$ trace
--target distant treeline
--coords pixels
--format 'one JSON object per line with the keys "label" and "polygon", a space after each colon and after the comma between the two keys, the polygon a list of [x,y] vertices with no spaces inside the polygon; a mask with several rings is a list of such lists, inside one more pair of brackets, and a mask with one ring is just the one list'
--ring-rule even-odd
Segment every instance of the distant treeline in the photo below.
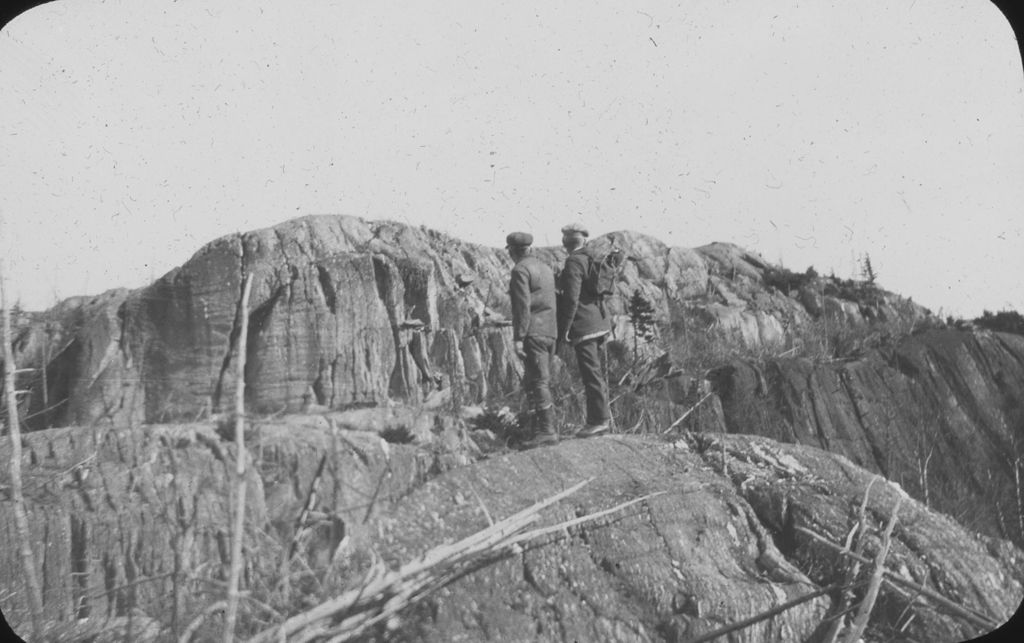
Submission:
{"label": "distant treeline", "polygon": [[973,324],[989,330],[1024,335],[1024,317],[1019,312],[1011,310],[1006,310],[994,313],[984,309],[982,316],[974,319]]}

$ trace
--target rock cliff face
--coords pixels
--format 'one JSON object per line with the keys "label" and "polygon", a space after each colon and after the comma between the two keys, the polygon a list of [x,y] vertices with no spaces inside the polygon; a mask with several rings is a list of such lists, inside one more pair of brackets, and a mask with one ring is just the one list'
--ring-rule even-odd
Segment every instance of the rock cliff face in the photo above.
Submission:
{"label": "rock cliff face", "polygon": [[[250,630],[265,628],[278,614],[300,611],[360,580],[378,559],[395,568],[437,545],[461,538],[583,479],[594,481],[544,515],[546,525],[589,513],[653,492],[667,492],[606,518],[545,537],[480,565],[405,613],[379,635],[388,640],[450,640],[634,641],[687,640],[829,586],[842,574],[843,560],[797,529],[802,527],[842,542],[872,477],[840,455],[759,437],[696,435],[671,442],[644,436],[609,436],[492,458],[469,465],[459,455],[466,436],[458,426],[430,413],[385,421],[415,427],[423,420],[433,428],[410,444],[386,444],[376,433],[352,429],[358,415],[334,414],[261,421],[251,436],[245,588],[259,603],[246,604],[243,621]],[[235,456],[212,424],[202,423],[100,431],[78,428],[44,430],[26,436],[29,513],[36,542],[46,544],[36,562],[42,571],[47,612],[69,624],[131,618],[176,638],[199,611],[222,596],[228,561],[229,475]],[[867,507],[871,527],[880,527],[903,496],[889,566],[908,580],[932,588],[997,624],[1007,620],[1022,598],[1024,553],[1007,542],[975,536],[947,517],[933,513],[888,482],[874,483]],[[991,628],[953,613],[939,602],[883,587],[871,632],[876,639],[899,631],[909,640],[959,641]],[[736,633],[734,641],[815,640],[837,595],[828,592]],[[12,623],[25,623],[15,548],[0,548],[1,606]],[[14,536],[8,511],[0,521],[6,543]],[[878,537],[869,537],[868,555],[878,549]],[[216,620],[200,635],[216,636]]]}
{"label": "rock cliff face", "polygon": [[[239,304],[244,274],[253,273],[246,375],[247,407],[258,413],[291,412],[313,405],[340,408],[395,400],[418,401],[437,386],[449,387],[457,403],[500,399],[519,389],[520,364],[510,357],[511,333],[501,320],[509,314],[507,283],[510,262],[504,251],[472,245],[426,229],[340,216],[298,218],[273,228],[220,238],[204,247],[182,266],[145,288],[65,301],[22,334],[19,365],[37,367],[46,362],[46,392],[41,377],[28,378],[30,427],[87,424],[102,420],[124,423],[181,421],[231,408],[233,346],[240,325]],[[865,317],[903,318],[910,324],[926,316],[925,311],[895,296],[883,295],[868,308],[819,293],[804,293],[804,301],[764,286],[765,261],[730,244],[714,244],[694,250],[668,247],[652,238],[628,231],[593,240],[595,248],[617,242],[630,256],[616,296],[609,303],[617,337],[626,345],[633,337],[626,303],[638,291],[652,302],[669,344],[685,334],[714,335],[739,346],[763,350],[790,348],[794,331],[822,312],[846,326],[864,324]],[[538,255],[557,269],[564,258],[564,250],[537,249]]]}
{"label": "rock cliff face", "polygon": [[[418,400],[441,374],[461,390],[467,386],[510,388],[516,374],[507,360],[506,336],[482,317],[487,301],[501,309],[507,260],[498,251],[471,246],[432,232],[392,223],[367,223],[351,217],[309,217],[269,229],[217,239],[199,251],[191,260],[148,287],[131,293],[120,291],[53,311],[57,337],[37,337],[24,341],[27,361],[41,361],[43,343],[50,344],[50,379],[63,379],[68,385],[50,384],[49,404],[61,404],[47,415],[53,425],[84,424],[103,419],[135,423],[191,418],[229,406],[233,386],[232,347],[239,329],[239,302],[244,274],[253,274],[246,376],[249,408],[260,413],[294,411],[312,404],[335,408],[383,402],[390,398]],[[36,383],[31,408],[43,410],[41,383]],[[474,285],[459,287],[459,275],[474,275]]]}

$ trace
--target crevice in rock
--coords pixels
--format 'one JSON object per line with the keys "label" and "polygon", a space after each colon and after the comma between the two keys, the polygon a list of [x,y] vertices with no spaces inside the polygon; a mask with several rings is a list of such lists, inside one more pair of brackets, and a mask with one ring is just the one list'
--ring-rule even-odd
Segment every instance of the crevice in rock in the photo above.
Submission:
{"label": "crevice in rock", "polygon": [[395,359],[390,372],[388,382],[388,395],[397,399],[405,398],[411,390],[406,377],[406,353],[400,337],[400,325],[403,320],[404,313],[397,308],[403,305],[404,291],[397,269],[387,256],[375,253],[372,258],[376,291],[387,313],[391,329],[393,345],[395,350]]}
{"label": "crevice in rock", "polygon": [[[812,420],[814,424],[814,428],[819,441],[820,448],[829,450],[830,445],[827,437],[824,431],[823,422],[818,410],[815,397],[815,389],[813,385],[814,379],[814,371],[813,369],[808,373],[807,380],[807,399],[812,415]],[[790,427],[795,428],[793,422]]]}
{"label": "crevice in rock", "polygon": [[533,589],[536,593],[545,599],[547,599],[553,594],[544,590],[534,575],[532,567],[526,558],[528,552],[524,551],[520,556],[521,560],[521,570],[522,576],[527,585]]}
{"label": "crevice in rock", "polygon": [[121,532],[127,535],[127,543],[122,536],[122,543],[124,554],[124,569],[126,589],[121,590],[119,598],[119,609],[118,616],[122,616],[135,606],[136,598],[136,588],[135,583],[140,575],[136,561],[140,544],[137,540],[133,549],[130,527],[125,526],[126,530]]}
{"label": "crevice in rock", "polygon": [[88,489],[85,486],[84,481],[81,477],[80,471],[76,469],[73,473],[73,480],[72,484],[76,493],[77,493],[82,500],[85,510],[90,513],[95,512],[96,509]]}
{"label": "crevice in rock", "polygon": [[889,356],[883,356],[886,364],[893,368],[903,375],[913,380],[917,380],[920,376],[920,369],[913,363],[909,357],[901,353],[895,349]]}
{"label": "crevice in rock", "polygon": [[[318,359],[317,377],[310,386],[314,395],[317,404],[323,406],[327,404],[327,394],[325,388],[326,385],[324,375],[327,369],[326,359],[322,354]],[[331,384],[333,390],[333,377]]]}
{"label": "crevice in rock", "polygon": [[[953,395],[957,405],[974,425],[983,430],[989,429],[984,414],[978,407],[976,398],[971,393],[969,385],[964,379],[962,371],[949,365],[945,355],[940,354],[934,347],[928,346],[928,360],[932,371]],[[976,363],[975,355],[976,351],[968,349],[965,343],[962,348],[966,351],[971,361]]]}
{"label": "crevice in rock", "polygon": [[[330,408],[334,408],[336,400],[337,384],[336,380],[337,374],[338,356],[335,356],[334,360],[331,361],[330,366],[330,395],[327,403]],[[352,381],[357,381],[355,373],[353,372]],[[370,352],[367,347],[367,352]],[[367,370],[370,370],[368,365]],[[353,365],[355,362],[353,359]]]}
{"label": "crevice in rock", "polygon": [[393,306],[389,305],[390,277],[387,267],[388,259],[382,255],[372,255],[372,261],[374,272],[375,284],[378,297],[391,317],[392,325],[396,324],[394,317],[394,313]]}
{"label": "crevice in rock", "polygon": [[1004,335],[1004,333],[994,333],[993,336],[1005,352],[1019,365],[1022,370],[1024,370],[1024,352],[1018,352],[1019,349],[1011,344]]}
{"label": "crevice in rock", "polygon": [[[88,540],[86,523],[72,514],[69,518],[70,550],[70,559],[72,583],[71,589],[75,615],[79,619],[88,617],[91,611],[87,597],[89,581],[88,558]],[[107,589],[111,588],[113,584],[108,584]]]}
{"label": "crevice in rock", "polygon": [[778,532],[778,537],[776,540],[776,546],[787,559],[796,555],[798,546],[795,517],[789,493],[782,497],[782,505],[781,528]]}
{"label": "crevice in rock", "polygon": [[[268,319],[272,313],[275,306],[281,298],[290,287],[290,284],[280,284],[266,301],[251,309],[249,316],[248,331],[249,335],[248,340],[259,334],[264,328]],[[251,343],[247,342],[246,350],[248,351]]]}
{"label": "crevice in rock", "polygon": [[[791,560],[797,548],[791,503],[788,494],[783,497],[780,508],[773,502],[765,502],[754,493],[754,487],[748,487],[746,476],[734,468],[732,474],[725,477],[734,490],[738,500],[724,500],[732,515],[744,520],[755,539],[758,552],[757,566],[769,574],[783,572],[783,578],[789,575],[784,568],[787,564],[803,574],[804,570]],[[705,462],[721,475],[721,446],[713,438],[699,445],[699,454]],[[740,456],[738,460],[759,466],[760,464]],[[786,578],[785,582],[797,582],[796,578]],[[776,550],[782,557],[781,562],[775,554]],[[771,515],[777,511],[779,515]],[[726,446],[727,451],[733,450]]]}
{"label": "crevice in rock", "polygon": [[[589,538],[584,537],[588,529],[617,528],[604,521],[596,521],[580,527],[581,540],[584,544],[582,548],[595,569],[605,575],[608,588],[615,593],[618,602],[628,607],[625,611],[635,618],[636,622],[625,620],[618,614],[610,613],[599,605],[592,602],[589,592],[579,591],[584,586],[571,582],[567,583],[571,593],[578,597],[581,603],[590,609],[595,617],[618,623],[635,633],[639,639],[644,636],[643,627],[639,623],[655,621],[657,616],[647,601],[622,574],[619,568],[621,564],[614,562],[604,555],[600,555],[594,551],[594,545]],[[657,530],[655,526],[648,520],[648,526]],[[586,513],[581,508],[576,513]],[[666,558],[671,559],[671,554],[667,553]],[[658,532],[663,540],[664,535]]]}
{"label": "crevice in rock", "polygon": [[984,377],[985,381],[995,381],[999,370],[993,362],[992,355],[993,351],[987,350],[985,345],[976,336],[972,336],[969,346],[968,352],[974,360],[984,366]]}
{"label": "crevice in rock", "polygon": [[[100,484],[101,484],[103,492],[103,497],[109,509],[116,512],[120,509],[119,504],[114,500],[115,496],[120,496],[120,494],[116,492],[112,493],[110,485],[111,480],[106,475],[99,475]],[[77,477],[81,478],[82,474],[78,473]]]}
{"label": "crevice in rock", "polygon": [[116,592],[117,584],[117,572],[116,567],[109,553],[104,552],[102,561],[105,595],[107,598],[107,606],[106,615],[110,616],[117,611],[116,604],[120,595]]}
{"label": "crevice in rock", "polygon": [[273,231],[276,238],[281,257],[285,267],[289,274],[289,281],[287,286],[281,285],[287,288],[288,300],[290,305],[295,297],[291,287],[297,277],[297,270],[292,264],[287,252],[286,247],[287,239],[283,230],[276,228]]}
{"label": "crevice in rock", "polygon": [[[284,284],[280,284],[266,301],[253,308],[249,314],[248,329],[245,345],[241,348],[245,351],[246,359],[245,368],[242,375],[245,382],[244,395],[248,404],[256,394],[252,388],[253,374],[258,372],[263,361],[262,347],[258,339],[262,331],[267,327],[269,319],[273,314],[278,303],[286,293],[292,290],[291,282]],[[292,332],[285,332],[285,340],[289,341],[292,336]]]}
{"label": "crevice in rock", "polygon": [[226,568],[230,563],[231,558],[230,551],[230,541],[227,533],[224,529],[218,528],[215,533],[215,541],[218,555],[221,565]]}
{"label": "crevice in rock", "polygon": [[[957,407],[977,433],[970,442],[975,444],[969,444],[967,436],[958,433],[953,423],[946,418],[941,418],[937,423],[945,435],[948,443],[954,450],[963,453],[966,457],[957,458],[952,463],[958,467],[957,477],[968,485],[972,494],[995,505],[998,499],[988,497],[989,482],[982,477],[982,469],[971,462],[972,447],[976,446],[979,438],[987,444],[981,445],[987,449],[1003,449],[1002,440],[997,427],[993,427],[987,420],[985,415],[963,374],[961,369],[955,368],[932,346],[928,346],[925,355],[928,361],[935,391],[948,391]],[[976,352],[985,350],[975,343],[976,348],[972,350],[963,345],[971,360],[976,360]],[[986,471],[990,476],[994,470],[991,460]],[[1010,473],[1003,467],[1004,473]]]}
{"label": "crevice in rock", "polygon": [[316,265],[318,280],[325,299],[325,302],[328,308],[333,315],[337,315],[337,294],[329,272],[320,264]]}
{"label": "crevice in rock", "polygon": [[130,314],[128,304],[128,298],[118,307],[116,314],[119,335],[118,336],[117,345],[125,365],[130,365],[132,362],[130,351],[128,336],[129,319],[128,318]]}
{"label": "crevice in rock", "polygon": [[[51,524],[49,520],[43,519],[43,537],[42,541],[45,545],[42,548],[42,554],[41,569],[46,570],[49,563],[49,553],[51,548],[45,544],[50,543],[50,530]],[[45,597],[49,594],[49,575],[43,572],[41,582],[42,582],[41,595]]]}
{"label": "crevice in rock", "polygon": [[[239,292],[234,319],[228,339],[226,351],[221,366],[211,399],[211,408],[214,413],[220,412],[220,406],[223,390],[225,376],[231,364],[233,350],[241,331],[241,300],[244,294],[244,287],[245,277],[243,273],[239,288]],[[244,265],[241,270],[244,274]]]}
{"label": "crevice in rock", "polygon": [[644,508],[647,516],[647,520],[650,524],[651,527],[661,540],[665,548],[667,558],[671,561],[673,560],[673,554],[671,545],[667,537],[660,527],[648,502],[641,503]]}
{"label": "crevice in rock", "polygon": [[[841,368],[838,373],[840,383],[846,395],[849,400],[861,432],[875,462],[875,469],[887,477],[889,476],[888,463],[883,447],[879,442],[879,437],[868,419],[870,408],[866,409],[862,407],[859,400],[849,372]],[[879,429],[883,436],[889,427],[880,425]]]}

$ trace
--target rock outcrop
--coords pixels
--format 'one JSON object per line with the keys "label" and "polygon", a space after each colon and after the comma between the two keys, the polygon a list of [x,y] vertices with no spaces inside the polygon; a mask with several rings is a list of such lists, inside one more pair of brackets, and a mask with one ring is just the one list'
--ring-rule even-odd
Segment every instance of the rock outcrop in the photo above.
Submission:
{"label": "rock outcrop", "polygon": [[[34,428],[108,421],[126,423],[185,421],[231,408],[233,348],[240,324],[239,312],[243,276],[254,274],[246,361],[247,407],[258,413],[295,412],[313,405],[334,408],[380,404],[390,400],[417,401],[439,387],[450,387],[455,403],[476,403],[503,398],[518,389],[521,366],[511,356],[507,283],[510,261],[503,251],[469,244],[432,231],[391,222],[369,222],[347,216],[314,216],[294,220],[272,228],[224,237],[205,246],[183,265],[145,288],[65,301],[23,332],[19,365],[37,367],[46,362],[46,392],[42,378],[26,376],[25,387],[32,389],[27,409]],[[637,290],[651,301],[670,344],[685,334],[715,335],[742,347],[789,349],[794,329],[813,319],[802,302],[763,284],[766,261],[729,244],[713,244],[694,250],[668,247],[653,238],[631,232],[619,232],[593,240],[595,248],[617,243],[630,255],[617,296],[608,300],[617,338],[628,345],[633,337],[626,303]],[[856,305],[830,297],[814,300],[849,324],[863,323],[865,316],[916,320],[926,316],[924,310],[888,294],[862,313]],[[538,248],[538,255],[557,269],[565,257],[562,248]]]}
{"label": "rock outcrop", "polygon": [[869,351],[857,359],[819,362],[803,359],[772,359],[761,362],[739,360],[715,370],[710,376],[721,401],[728,430],[741,432],[753,422],[758,433],[781,441],[812,445],[848,457],[851,461],[902,485],[914,496],[978,531],[1024,543],[1020,510],[1021,478],[1024,473],[1024,337],[1013,334],[933,330],[906,338],[891,349]]}
{"label": "rock outcrop", "polygon": [[[229,554],[231,485],[235,464],[234,444],[214,422],[184,425],[151,425],[136,428],[78,427],[44,430],[25,436],[24,492],[28,508],[47,613],[68,623],[87,618],[98,620],[131,615],[136,608],[163,613],[164,625],[185,628],[180,618],[194,613],[222,588]],[[295,535],[298,520],[315,484],[316,507],[326,511],[303,546],[308,561],[323,564],[321,552],[335,546],[346,534],[368,542],[366,523],[429,476],[470,462],[464,432],[448,418],[412,409],[385,410],[372,418],[361,412],[292,417],[254,424],[247,433],[250,460],[247,466],[247,577],[253,586],[274,577]],[[24,595],[9,584],[21,576],[16,547],[1,547],[3,588]],[[23,622],[23,605],[4,591],[3,614],[12,622]],[[3,510],[0,529],[3,543],[18,542],[11,511]],[[10,503],[7,467],[0,474],[0,501]],[[381,436],[402,435],[401,443],[389,444]],[[9,460],[9,444],[1,442],[0,456]]]}
{"label": "rock outcrop", "polygon": [[[225,237],[208,244],[185,264],[143,289],[68,303],[50,313],[59,337],[44,337],[37,325],[32,338],[23,341],[24,362],[42,362],[44,343],[54,353],[47,373],[70,384],[49,383],[48,405],[57,405],[45,418],[51,425],[86,424],[103,420],[135,423],[190,419],[231,407],[233,345],[238,333],[241,286],[245,274],[255,276],[250,304],[246,378],[249,409],[261,413],[295,411],[313,405],[335,408],[382,403],[391,398],[417,400],[438,386],[464,387],[511,389],[517,367],[507,361],[508,348],[500,324],[488,323],[488,306],[501,310],[507,260],[496,250],[477,247],[428,231],[388,222],[370,223],[351,217],[307,217],[270,229]],[[31,412],[43,410],[42,382],[34,383]],[[460,287],[459,275],[475,274],[474,284]]]}
{"label": "rock outcrop", "polygon": [[[849,530],[872,475],[841,457],[814,448],[745,435],[698,435],[670,442],[644,436],[610,436],[489,458],[474,464],[436,458],[440,452],[455,457],[464,436],[457,425],[440,426],[423,447],[382,442],[376,433],[344,428],[352,416],[333,414],[261,422],[252,432],[244,588],[264,604],[242,611],[251,632],[274,621],[265,608],[285,613],[300,611],[362,578],[379,558],[394,568],[435,546],[461,538],[583,479],[594,480],[544,515],[548,525],[655,492],[667,492],[615,514],[546,537],[482,564],[407,611],[382,634],[389,640],[655,641],[688,639],[760,613],[835,583],[845,563],[798,529],[803,526],[840,542]],[[26,436],[29,513],[37,542],[46,543],[37,563],[42,573],[47,612],[67,622],[130,618],[178,635],[195,614],[222,595],[227,566],[228,500],[233,447],[208,423],[102,431],[74,428],[41,431]],[[1022,600],[1024,552],[1004,541],[979,537],[904,495],[899,488],[881,480],[873,485],[867,512],[873,527],[888,518],[897,496],[903,495],[889,566],[895,571],[1000,624]],[[875,639],[900,631],[912,640],[958,641],[987,629],[926,598],[883,588],[871,632]],[[733,640],[815,640],[837,596],[828,592],[739,631]],[[0,576],[6,581],[0,604],[11,622],[24,623],[14,548],[0,549]],[[9,511],[0,520],[6,543],[13,535]],[[877,550],[877,537],[870,538],[867,552]],[[284,569],[294,573],[293,581],[282,582]]]}

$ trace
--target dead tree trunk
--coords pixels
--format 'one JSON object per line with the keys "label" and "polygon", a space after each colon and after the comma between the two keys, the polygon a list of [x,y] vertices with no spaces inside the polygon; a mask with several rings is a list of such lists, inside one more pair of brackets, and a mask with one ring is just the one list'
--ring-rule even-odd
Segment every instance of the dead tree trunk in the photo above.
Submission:
{"label": "dead tree trunk", "polygon": [[248,301],[251,289],[252,273],[246,276],[240,306],[240,331],[236,349],[237,369],[235,411],[236,479],[237,490],[232,539],[231,566],[228,589],[224,637],[224,642],[229,643],[233,641],[239,597],[238,587],[242,566],[242,548],[244,532],[245,501],[246,497],[244,427],[244,392],[245,386],[244,375],[248,326]]}
{"label": "dead tree trunk", "polygon": [[25,575],[33,636],[33,640],[41,640],[43,619],[42,594],[36,571],[29,527],[23,495],[21,467],[22,454],[20,429],[16,399],[15,368],[12,346],[12,335],[8,302],[6,296],[4,267],[0,259],[0,305],[2,320],[2,338],[3,348],[5,397],[8,421],[8,432],[11,443],[10,482],[13,510],[18,535],[20,554]]}

